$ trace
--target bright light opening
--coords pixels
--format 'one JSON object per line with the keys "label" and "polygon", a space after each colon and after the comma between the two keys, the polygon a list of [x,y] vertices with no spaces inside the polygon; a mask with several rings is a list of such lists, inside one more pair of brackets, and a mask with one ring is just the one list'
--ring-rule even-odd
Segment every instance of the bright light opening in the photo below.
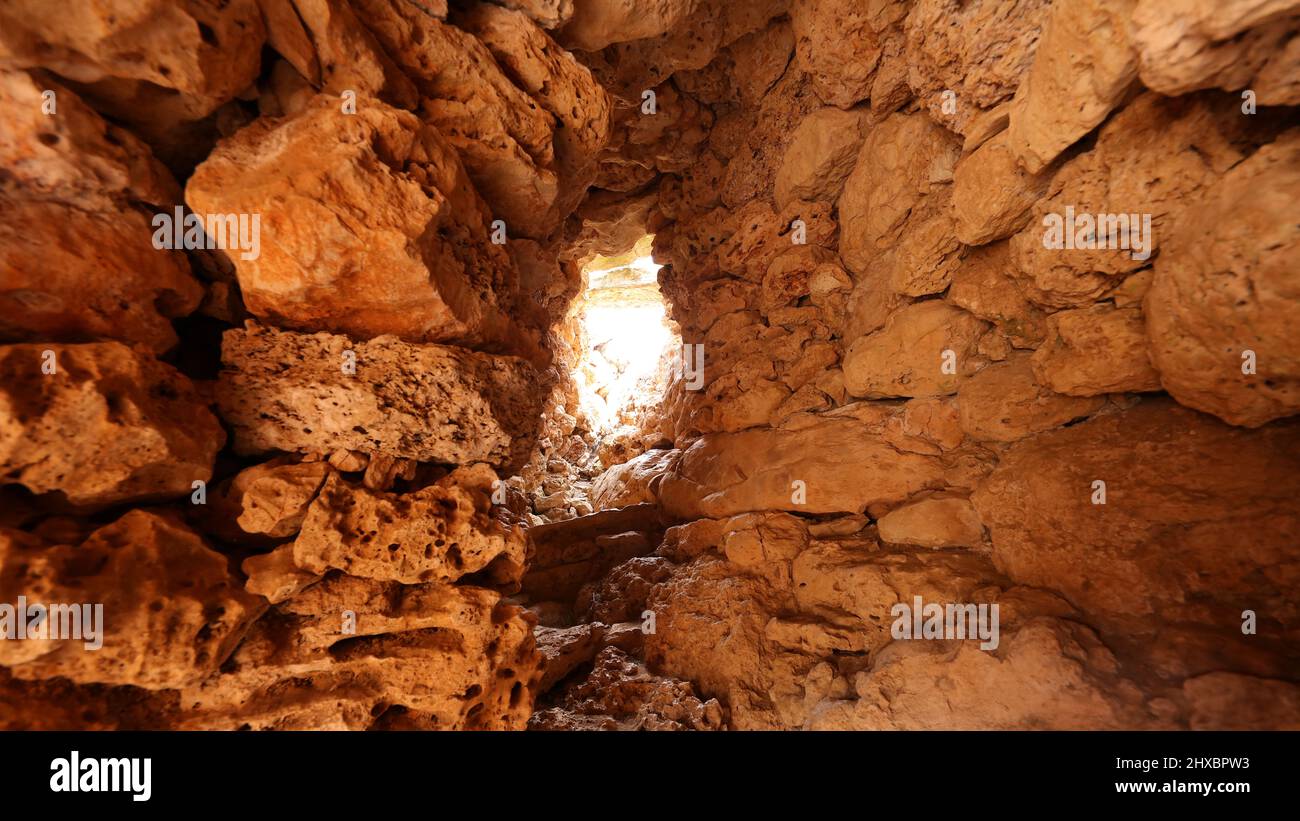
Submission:
{"label": "bright light opening", "polygon": [[649,236],[622,257],[598,258],[585,269],[587,285],[578,316],[586,337],[584,355],[576,375],[580,402],[595,432],[602,434],[636,422],[638,414],[659,400],[666,378],[666,356],[680,344],[676,325],[669,320],[657,283],[658,266],[649,255]]}

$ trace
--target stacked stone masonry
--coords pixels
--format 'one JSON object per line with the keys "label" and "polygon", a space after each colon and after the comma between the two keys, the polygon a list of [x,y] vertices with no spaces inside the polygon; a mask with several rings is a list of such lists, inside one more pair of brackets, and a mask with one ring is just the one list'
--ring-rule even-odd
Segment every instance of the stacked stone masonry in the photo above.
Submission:
{"label": "stacked stone masonry", "polygon": [[[133,0],[72,4],[7,0],[0,16],[0,602],[102,604],[101,637],[10,637],[15,620],[0,621],[0,729],[545,729],[1300,728],[1300,223],[1300,0],[674,0],[641,5],[611,0]],[[580,409],[572,376],[588,352],[578,312],[588,266],[648,247],[671,319],[705,364],[625,411],[613,436]],[[921,602],[997,614],[995,635],[900,635],[897,611]]]}

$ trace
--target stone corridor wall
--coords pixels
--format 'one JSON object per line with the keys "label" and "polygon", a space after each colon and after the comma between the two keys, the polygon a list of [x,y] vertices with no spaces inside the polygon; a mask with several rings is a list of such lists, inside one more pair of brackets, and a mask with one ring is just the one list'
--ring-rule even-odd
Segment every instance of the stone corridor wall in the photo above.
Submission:
{"label": "stone corridor wall", "polygon": [[[657,97],[694,101],[677,107],[698,150],[688,162],[659,167],[655,255],[685,343],[703,346],[703,386],[675,391],[659,428],[677,447],[654,451],[598,480],[604,507],[655,498],[671,521],[644,604],[657,618],[644,652],[652,670],[687,680],[728,706],[733,728],[1298,727],[1300,648],[1294,591],[1300,560],[1296,467],[1300,465],[1300,362],[1291,332],[1300,316],[1295,209],[1300,153],[1297,4],[1182,2],[852,2],[800,2],[724,48],[706,67],[682,63]],[[922,602],[999,604],[1001,642],[898,640],[892,606]],[[1120,248],[1088,248],[1108,227],[1074,223],[1055,248],[1049,231],[1070,213],[1100,220],[1122,213],[1144,228]],[[673,65],[670,35],[650,65]]]}
{"label": "stone corridor wall", "polygon": [[520,589],[529,551],[518,491],[502,484],[534,458],[546,398],[566,376],[552,329],[574,292],[551,242],[593,181],[610,129],[610,98],[583,67],[525,12],[492,5],[457,8],[398,0],[235,0],[231,2],[132,0],[73,5],[17,0],[0,4],[4,227],[0,239],[0,373],[0,469],[4,498],[0,553],[0,601],[103,604],[102,645],[40,639],[0,642],[0,725],[8,727],[365,728],[522,728],[530,715],[540,674],[531,615],[507,597]]}
{"label": "stone corridor wall", "polygon": [[[1300,347],[1291,336],[1300,323],[1300,2],[1278,0],[682,0],[641,5],[601,0],[126,0],[76,5],[0,0],[0,602],[102,603],[103,648],[75,640],[0,640],[0,726],[8,728],[524,728],[543,694],[563,693],[538,726],[748,728],[1300,728]],[[540,525],[536,500],[564,492],[595,446],[573,399],[574,341],[566,321],[586,261],[625,252],[647,234],[688,359],[663,401],[590,487],[592,514]],[[897,636],[896,604],[998,606],[997,640]]]}

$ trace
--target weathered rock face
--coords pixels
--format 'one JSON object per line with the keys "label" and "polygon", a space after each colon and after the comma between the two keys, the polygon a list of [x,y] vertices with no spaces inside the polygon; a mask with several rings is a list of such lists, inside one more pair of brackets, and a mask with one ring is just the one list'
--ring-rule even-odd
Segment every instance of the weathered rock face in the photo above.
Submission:
{"label": "weathered rock face", "polygon": [[523,571],[525,546],[522,534],[505,530],[489,515],[495,475],[484,464],[460,469],[422,490],[404,494],[375,493],[331,477],[309,508],[293,546],[293,561],[300,570],[319,575],[336,568],[357,577],[413,583],[434,581],[447,582],[491,568],[488,574],[498,585],[518,581]]}
{"label": "weathered rock face", "polygon": [[[220,673],[181,691],[181,726],[197,729],[405,729],[504,729],[521,727],[529,715],[537,663],[530,622],[492,591],[476,587],[427,584],[406,586],[347,576],[333,576],[273,609],[256,623]],[[350,629],[340,624],[350,612]]]}
{"label": "weathered rock face", "polygon": [[[250,250],[244,235],[228,254],[235,266],[249,311],[283,327],[340,332],[364,339],[389,334],[414,342],[492,343],[518,351],[505,310],[517,285],[517,274],[506,251],[491,243],[490,215],[470,184],[451,145],[433,127],[373,99],[359,99],[355,115],[343,113],[338,98],[320,96],[299,113],[284,120],[261,119],[221,144],[190,178],[186,191],[187,203],[199,216],[234,214],[259,215],[264,241]],[[368,203],[363,213],[356,210],[356,202]]]}
{"label": "weathered rock face", "polygon": [[0,157],[7,172],[0,188],[6,218],[0,226],[0,339],[72,342],[115,339],[163,353],[178,341],[168,319],[193,312],[203,295],[183,254],[157,251],[150,243],[151,228],[145,209],[175,203],[179,192],[174,179],[135,135],[107,122],[66,87],[19,70],[0,69],[0,103],[14,115],[0,134]]}
{"label": "weathered rock face", "polygon": [[1031,66],[1023,80],[1008,111],[1007,143],[1009,151],[1018,158],[1027,172],[1037,174],[1076,141],[1094,128],[1120,103],[1137,75],[1137,56],[1130,42],[1129,16],[1139,0],[1081,0],[1077,2],[1051,4]]}
{"label": "weathered rock face", "polygon": [[[1287,590],[1299,559],[1293,537],[1299,516],[1288,477],[1300,461],[1300,440],[1294,423],[1279,424],[1255,434],[1161,400],[1149,400],[1121,413],[1105,415],[1068,429],[1043,434],[1013,447],[971,498],[990,529],[995,564],[1017,582],[1056,589],[1087,614],[1112,647],[1128,645],[1136,652],[1152,654],[1155,670],[1169,677],[1207,673],[1223,664],[1244,665],[1257,675],[1277,675],[1295,660],[1294,612]],[[1278,630],[1260,642],[1242,641],[1241,613],[1249,608],[1277,619]],[[1256,562],[1251,556],[1266,557],[1263,569]]]}
{"label": "weathered rock face", "polygon": [[[113,114],[128,114],[127,103],[146,99],[167,109],[183,111],[191,119],[203,117],[247,88],[256,77],[265,29],[257,0],[238,0],[222,4],[194,4],[163,0],[112,3],[64,9],[34,0],[7,3],[4,12],[3,59],[18,66],[44,68],[84,86],[92,94],[112,102]],[[135,111],[126,119],[144,122],[153,111]]]}
{"label": "weathered rock face", "polygon": [[846,178],[853,168],[862,139],[862,115],[830,108],[814,111],[796,129],[776,176],[774,196],[777,204],[783,208],[794,200],[816,201],[837,199]]}
{"label": "weathered rock face", "polygon": [[78,345],[23,344],[0,347],[0,475],[6,483],[17,483],[36,494],[57,493],[75,506],[96,506],[134,500],[154,500],[189,495],[195,481],[206,482],[211,476],[213,460],[226,439],[222,428],[188,380],[175,369],[115,342]]}
{"label": "weathered rock face", "polygon": [[[0,640],[0,728],[545,729],[1300,728],[1299,505],[1300,364],[1295,196],[1300,187],[1300,5],[1294,0],[661,0],[420,0],[119,0],[73,5],[10,0],[0,17],[0,602],[103,603],[103,622],[75,621],[82,634]],[[598,370],[581,316],[612,269],[648,253],[682,343],[604,429],[577,399],[577,379]],[[171,231],[187,205],[205,232]]]}
{"label": "weathered rock face", "polygon": [[817,513],[860,512],[873,505],[897,503],[918,492],[945,488],[950,467],[954,483],[968,482],[978,471],[978,453],[943,455],[938,447],[905,430],[902,414],[857,405],[838,415],[804,415],[777,429],[764,429],[700,437],[686,450],[659,483],[659,499],[669,513],[679,518],[722,517],[745,511],[782,510]]}
{"label": "weathered rock face", "polygon": [[[127,684],[155,691],[192,685],[216,670],[265,606],[260,598],[244,592],[227,568],[227,560],[176,518],[137,509],[93,532],[80,545],[47,544],[37,537],[15,531],[0,534],[0,589],[7,604],[25,595],[30,603],[51,606],[45,627],[48,632],[76,626],[56,637],[0,642],[0,661],[18,678],[63,677],[77,683]],[[56,613],[54,607],[77,607]]]}
{"label": "weathered rock face", "polygon": [[852,395],[873,398],[946,395],[955,392],[960,378],[974,372],[978,365],[977,344],[987,325],[977,318],[941,301],[928,301],[909,306],[891,315],[882,330],[856,340],[846,352],[843,365],[846,390]]}
{"label": "weathered rock face", "polygon": [[413,459],[457,463],[483,461],[500,466],[515,463],[528,454],[527,432],[541,402],[532,389],[537,376],[524,360],[477,353],[447,346],[406,344],[390,337],[355,344],[342,335],[289,333],[251,324],[246,329],[226,331],[222,346],[223,370],[216,388],[217,406],[234,431],[234,447],[245,454],[275,450],[327,453],[342,449]]}
{"label": "weathered rock face", "polygon": [[1149,87],[1164,94],[1180,94],[1203,88],[1252,88],[1264,105],[1295,105],[1300,99],[1295,78],[1297,56],[1294,44],[1300,21],[1300,7],[1287,0],[1247,0],[1224,9],[1202,0],[1183,0],[1171,4],[1140,0],[1134,10],[1132,36],[1138,54],[1141,80]]}
{"label": "weathered rock face", "polygon": [[1156,273],[1144,304],[1151,341],[1151,358],[1160,373],[1160,383],[1178,401],[1238,425],[1255,426],[1300,411],[1300,360],[1292,340],[1300,315],[1295,295],[1300,292],[1300,277],[1293,262],[1300,243],[1300,226],[1277,219],[1277,208],[1287,208],[1300,181],[1300,131],[1291,130],[1230,171],[1205,192],[1202,202],[1170,241],[1178,246],[1156,264]]}
{"label": "weathered rock face", "polygon": [[[1291,704],[1295,695],[1293,615],[1276,601],[1289,578],[1292,485],[1279,472],[1291,462],[1290,345],[1278,335],[1297,299],[1279,262],[1292,247],[1281,191],[1292,189],[1291,112],[1255,110],[1245,86],[1280,76],[1294,15],[1291,4],[1245,3],[1220,19],[1205,4],[996,2],[826,3],[794,3],[795,59],[773,88],[805,80],[827,106],[791,122],[776,176],[763,187],[729,186],[720,199],[699,194],[747,145],[735,132],[747,127],[744,96],[713,88],[699,95],[720,112],[701,162],[665,181],[654,250],[684,339],[704,345],[704,388],[672,396],[674,454],[663,471],[635,461],[602,476],[602,498],[655,498],[673,520],[652,572],[610,571],[605,584],[657,578],[646,599],[659,624],[644,646],[655,672],[689,680],[727,707],[732,728],[1293,726],[1295,711],[1265,719],[1265,703]],[[917,596],[947,605],[999,604],[1003,618],[997,648],[940,632],[931,643],[892,635],[892,608]],[[798,198],[836,198],[838,231],[822,231],[796,254],[763,257],[763,215]],[[778,382],[787,367],[763,345],[823,327],[833,358],[795,384]],[[862,139],[847,176],[843,169],[856,136],[828,124],[858,116]],[[1230,568],[1196,545],[1242,543]],[[1272,534],[1246,545],[1236,506]],[[1068,216],[1088,215],[1054,246],[1048,229]],[[1265,629],[1242,628],[1243,611],[1278,618]],[[1240,427],[1231,427],[1151,394],[1160,392]],[[760,369],[737,352],[761,351],[771,365]],[[1203,494],[1206,516],[1182,506]],[[1180,475],[1162,481],[1157,464]]]}
{"label": "weathered rock face", "polygon": [[819,97],[829,104],[847,108],[860,101],[870,100],[872,109],[887,112],[912,96],[907,84],[902,23],[906,18],[910,0],[893,0],[865,5],[841,0],[797,0],[791,4],[790,15],[796,38],[797,57],[800,67],[809,74]]}

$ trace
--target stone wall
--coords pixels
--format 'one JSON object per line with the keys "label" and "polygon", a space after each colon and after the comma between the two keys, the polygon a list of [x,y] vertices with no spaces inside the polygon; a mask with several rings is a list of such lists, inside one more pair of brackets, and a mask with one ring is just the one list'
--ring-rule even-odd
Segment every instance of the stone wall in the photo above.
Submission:
{"label": "stone wall", "polygon": [[[1300,728],[1300,422],[1299,270],[1300,2],[1183,0],[672,0],[643,7],[610,0],[235,0],[223,3],[138,0],[75,6],[16,0],[0,5],[0,201],[0,602],[103,604],[102,648],[78,639],[0,640],[0,726],[11,728],[524,728],[930,728]],[[635,410],[641,427],[602,447],[577,409],[571,377],[584,347],[570,308],[591,259],[625,253],[649,233],[670,313],[704,371],[678,373],[658,408]],[[897,605],[930,604],[998,614],[992,636],[900,635]],[[186,235],[185,214],[209,228]]]}
{"label": "stone wall", "polygon": [[[1295,498],[1300,455],[1295,328],[1297,307],[1295,199],[1300,143],[1294,45],[1300,35],[1300,5],[1250,3],[1230,14],[1207,2],[804,2],[726,47],[707,66],[676,71],[658,99],[692,98],[713,123],[687,168],[659,167],[655,255],[685,343],[704,346],[703,388],[675,391],[661,431],[676,444],[598,479],[602,505],[656,499],[676,523],[657,552],[672,569],[645,597],[658,622],[644,649],[652,670],[691,681],[728,707],[733,728],[1300,727],[1300,612],[1293,606],[1300,507]],[[999,603],[1001,642],[900,640],[892,633],[894,604]],[[1044,237],[1065,214],[1130,215],[1140,230],[1124,248],[1087,248],[1106,228],[1078,228],[1067,247],[1049,248]]]}

